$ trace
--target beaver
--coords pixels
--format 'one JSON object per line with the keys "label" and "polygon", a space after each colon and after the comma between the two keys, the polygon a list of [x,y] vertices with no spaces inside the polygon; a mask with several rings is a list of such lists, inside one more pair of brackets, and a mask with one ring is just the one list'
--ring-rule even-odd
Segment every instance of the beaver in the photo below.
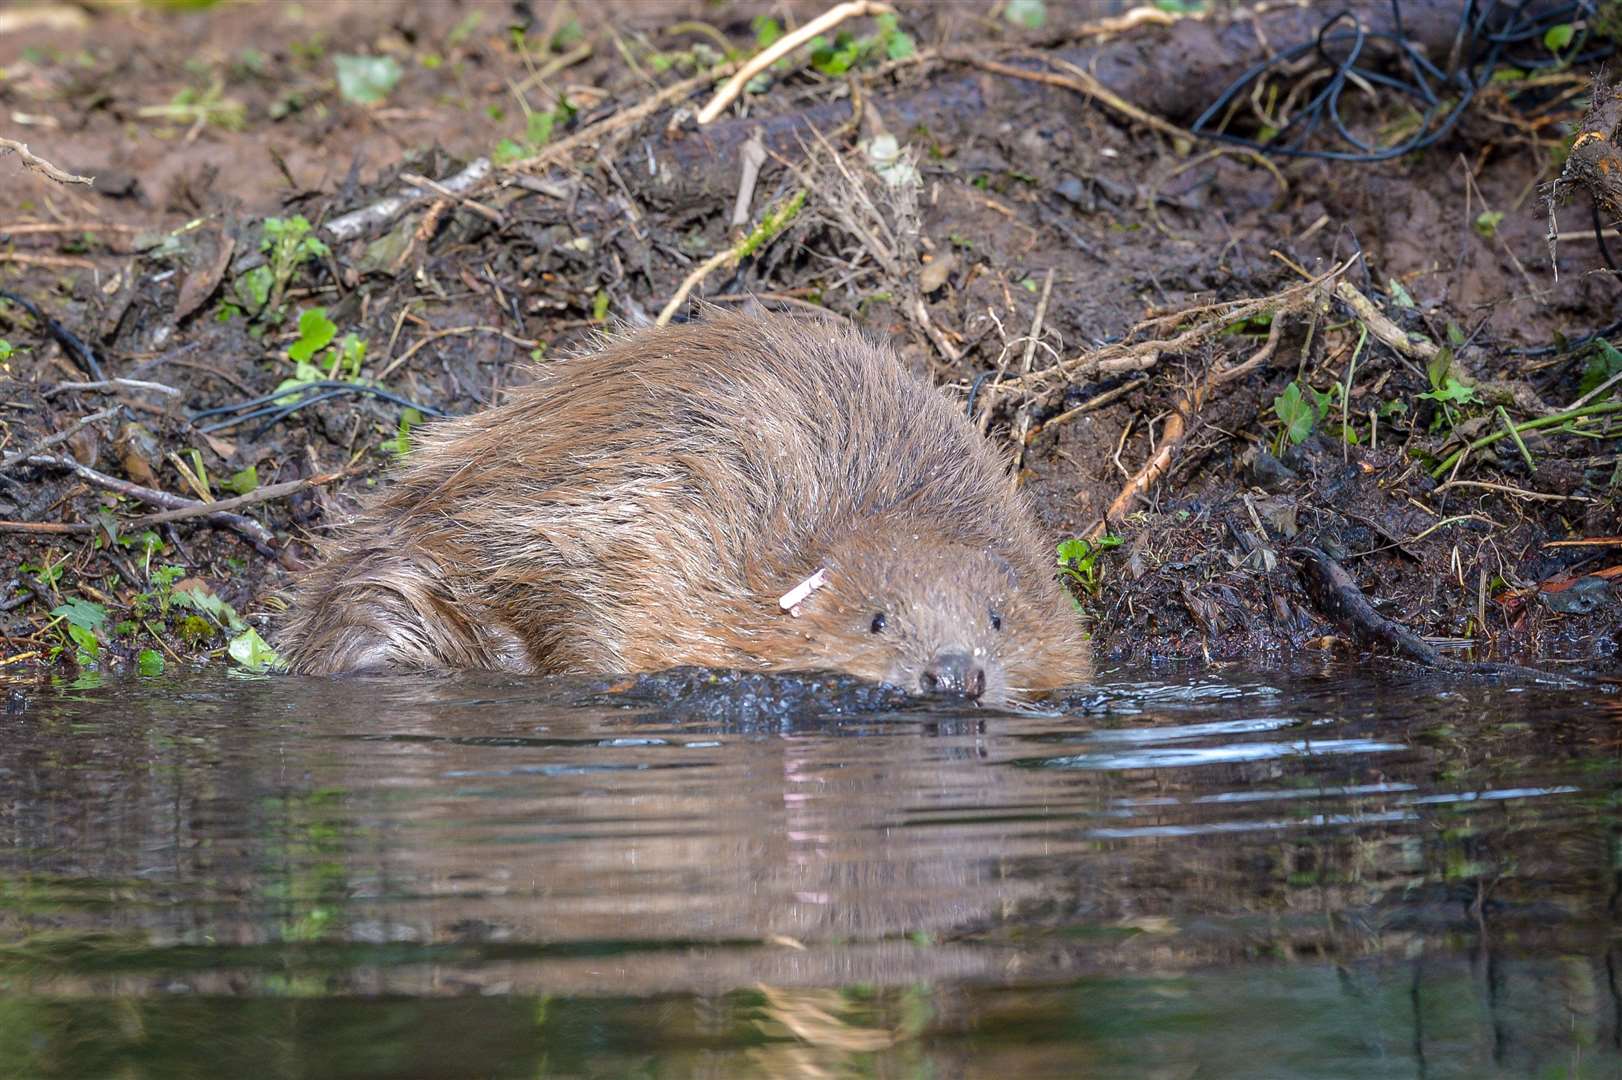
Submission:
{"label": "beaver", "polygon": [[1030,508],[1011,482],[1006,461],[945,396],[905,370],[891,350],[830,319],[710,310],[698,321],[631,332],[590,355],[553,362],[494,409],[421,427],[395,482],[327,543],[316,566],[295,583],[280,644],[295,674],[469,669],[592,674],[653,671],[681,665],[768,670],[838,670],[922,693],[952,693],[999,705],[1079,681],[1090,671],[1087,643]]}

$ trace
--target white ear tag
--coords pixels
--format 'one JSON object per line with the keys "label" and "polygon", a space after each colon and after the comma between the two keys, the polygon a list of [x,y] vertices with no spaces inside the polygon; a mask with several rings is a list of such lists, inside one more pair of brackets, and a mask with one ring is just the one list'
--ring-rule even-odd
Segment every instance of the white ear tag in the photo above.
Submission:
{"label": "white ear tag", "polygon": [[801,614],[799,607],[810,595],[827,584],[827,569],[824,567],[817,570],[785,593],[778,601],[780,608],[786,611],[793,617],[798,618]]}

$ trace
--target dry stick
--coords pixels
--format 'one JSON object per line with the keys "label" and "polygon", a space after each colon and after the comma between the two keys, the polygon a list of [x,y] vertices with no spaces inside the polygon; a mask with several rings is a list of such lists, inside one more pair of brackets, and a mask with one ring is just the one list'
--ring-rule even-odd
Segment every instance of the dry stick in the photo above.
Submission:
{"label": "dry stick", "polygon": [[948,61],[964,63],[1003,76],[1065,88],[1092,98],[1128,118],[1169,136],[1192,141],[1194,137],[1187,131],[1130,103],[1109,90],[1091,74],[1068,62],[1054,57],[1036,57],[1045,63],[1053,63],[1066,69],[1069,74],[1030,70],[968,54],[945,52],[941,56]]}
{"label": "dry stick", "polygon": [[752,78],[801,45],[850,18],[890,13],[895,10],[889,5],[875,0],[850,0],[833,8],[796,30],[785,35],[746,62],[697,115],[697,121],[701,126],[711,123],[740,95],[744,87]]}
{"label": "dry stick", "polygon": [[[0,235],[21,235],[90,232],[117,232],[133,234],[143,231],[134,226],[114,223],[95,222],[42,223],[36,222],[0,224]],[[1592,232],[1584,233],[1591,238]]]}
{"label": "dry stick", "polygon": [[736,70],[736,63],[728,62],[705,72],[675,83],[636,105],[615,113],[543,149],[540,153],[506,167],[506,173],[531,172],[562,159],[582,145],[595,144],[611,133],[640,122],[672,102],[684,98],[697,89]]}
{"label": "dry stick", "polygon": [[216,504],[206,504],[191,499],[117,479],[70,459],[32,453],[26,460],[28,464],[72,472],[94,486],[166,509],[199,508],[200,514],[208,520],[232,529],[249,540],[262,554],[275,555],[274,536],[261,524],[244,516],[216,509]]}
{"label": "dry stick", "polygon": [[1104,534],[1110,521],[1122,519],[1131,508],[1133,501],[1169,470],[1170,466],[1186,435],[1190,420],[1199,412],[1212,390],[1254,369],[1264,363],[1275,353],[1280,339],[1283,319],[1281,313],[1274,316],[1267,340],[1261,348],[1243,363],[1212,372],[1197,387],[1182,398],[1163,426],[1160,445],[1154,454],[1127,483],[1105,511],[1104,517],[1089,530],[1084,539],[1094,541]]}
{"label": "dry stick", "polygon": [[0,471],[8,470],[31,456],[71,438],[81,430],[89,425],[111,417],[120,412],[122,405],[115,405],[80,418],[66,429],[39,440],[25,449],[6,456],[0,463]]}
{"label": "dry stick", "polygon": [[1342,281],[1337,284],[1335,294],[1350,307],[1360,322],[1364,323],[1377,339],[1407,357],[1427,363],[1437,355],[1439,347],[1428,341],[1414,341],[1349,282]]}
{"label": "dry stick", "polygon": [[1310,300],[1322,285],[1344,273],[1360,256],[1353,256],[1320,275],[1271,295],[1248,301],[1219,303],[1181,310],[1146,320],[1134,327],[1130,333],[1135,334],[1164,323],[1181,324],[1196,316],[1212,315],[1174,338],[1112,345],[1009,381],[1005,386],[1017,386],[1027,382],[1049,387],[1060,381],[1071,383],[1096,374],[1115,374],[1153,369],[1162,355],[1191,348],[1224,327],[1263,313],[1271,313],[1274,317],[1291,312]]}
{"label": "dry stick", "polygon": [[1616,536],[1603,536],[1545,542],[1542,546],[1546,548],[1578,547],[1589,546],[1622,546],[1622,535]]}
{"label": "dry stick", "polygon": [[432,332],[413,344],[399,356],[389,362],[379,374],[374,377],[378,382],[385,379],[406,362],[417,352],[433,342],[449,336],[477,333],[488,333],[497,335],[521,347],[532,349],[540,346],[540,341],[517,337],[498,327],[478,325],[447,328]]}
{"label": "dry stick", "polygon": [[59,183],[92,185],[95,178],[81,176],[69,173],[32,153],[26,144],[10,139],[0,138],[0,155],[9,152],[17,154],[25,168],[38,172]]}
{"label": "dry stick", "polygon": [[171,396],[181,396],[181,391],[175,387],[156,382],[118,377],[105,380],[82,382],[64,382],[46,390],[42,396],[48,398],[58,393],[69,391],[110,390],[122,388],[153,391]]}
{"label": "dry stick", "polygon": [[[345,477],[347,473],[338,471],[260,488],[245,495],[209,503],[201,503],[120,521],[120,529],[129,530],[198,517],[283,498],[313,487],[329,484]],[[0,530],[8,531],[65,534],[93,532],[97,525],[89,523],[43,523],[0,521]]]}
{"label": "dry stick", "polygon": [[122,523],[125,528],[136,528],[213,514],[287,497],[313,487],[324,486],[344,478],[348,474],[341,470],[260,488],[241,496],[141,516]]}
{"label": "dry stick", "polygon": [[465,208],[485,218],[499,227],[505,225],[505,218],[500,212],[455,191],[436,181],[416,173],[400,173],[400,178],[408,183],[420,185]]}
{"label": "dry stick", "polygon": [[1451,480],[1436,487],[1430,494],[1436,495],[1453,488],[1473,488],[1494,491],[1520,498],[1542,501],[1568,501],[1589,502],[1594,501],[1588,497],[1563,495],[1531,491],[1507,485],[1482,481],[1460,480]]}
{"label": "dry stick", "polygon": [[656,318],[655,325],[663,326],[668,324],[693,290],[710,273],[722,265],[740,259],[777,236],[797,215],[807,195],[803,188],[777,208],[767,211],[759,225],[731,247],[716,254],[689,273]]}
{"label": "dry stick", "polygon": [[488,158],[478,158],[456,175],[438,182],[438,189],[432,192],[414,188],[402,194],[390,196],[368,207],[342,215],[323,224],[320,228],[338,240],[348,240],[360,236],[373,227],[387,224],[410,206],[432,194],[444,197],[443,192],[455,197],[476,187],[490,175],[492,166]]}
{"label": "dry stick", "polygon": [[[1032,369],[1035,350],[1041,334],[1054,280],[1054,270],[1050,267],[1045,276],[1043,286],[1033,318],[1032,328],[1026,342],[1022,360],[1022,375],[1028,375]],[[1026,394],[1019,409],[1016,422],[1016,449],[1015,474],[1016,478],[1022,466],[1030,423],[1031,396]]]}

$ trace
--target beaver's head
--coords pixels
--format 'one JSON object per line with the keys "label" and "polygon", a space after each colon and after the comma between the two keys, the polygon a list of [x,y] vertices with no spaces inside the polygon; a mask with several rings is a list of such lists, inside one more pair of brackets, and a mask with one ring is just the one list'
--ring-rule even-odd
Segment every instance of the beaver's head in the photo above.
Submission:
{"label": "beaver's head", "polygon": [[1038,560],[1007,558],[994,543],[968,542],[941,534],[940,524],[904,514],[861,519],[822,546],[817,569],[797,590],[786,590],[784,619],[792,619],[808,650],[804,666],[838,669],[924,694],[956,694],[990,705],[1006,704],[1030,693],[1082,681],[1089,673],[1088,650],[1072,607]]}

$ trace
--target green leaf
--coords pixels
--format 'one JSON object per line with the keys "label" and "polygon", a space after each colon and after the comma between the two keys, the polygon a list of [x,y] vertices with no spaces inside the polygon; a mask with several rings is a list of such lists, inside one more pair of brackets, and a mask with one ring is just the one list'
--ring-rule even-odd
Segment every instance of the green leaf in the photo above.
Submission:
{"label": "green leaf", "polygon": [[1282,394],[1274,398],[1272,411],[1285,426],[1286,437],[1293,446],[1303,442],[1311,435],[1317,419],[1314,407],[1306,401],[1297,382],[1292,381]]}
{"label": "green leaf", "polygon": [[0,337],[0,363],[8,360],[15,354],[15,347],[7,340]]}
{"label": "green leaf", "polygon": [[1004,12],[1006,19],[1010,22],[1031,30],[1039,29],[1045,25],[1047,13],[1044,0],[1009,0]]}
{"label": "green leaf", "polygon": [[769,16],[761,15],[755,17],[751,25],[754,33],[757,50],[763,50],[771,45],[784,35],[781,23],[776,19]]}
{"label": "green leaf", "polygon": [[245,495],[256,489],[259,484],[256,465],[250,465],[249,467],[240,471],[233,473],[221,486],[239,495]]}
{"label": "green leaf", "polygon": [[100,644],[95,634],[90,630],[78,625],[70,624],[66,628],[69,635],[78,648],[80,657],[94,660],[99,656]]}
{"label": "green leaf", "polygon": [[288,350],[288,357],[299,363],[309,363],[316,353],[330,344],[336,334],[337,326],[326,315],[324,308],[317,307],[303,311],[298,321],[299,337]]}
{"label": "green leaf", "polygon": [[1545,33],[1543,40],[1546,47],[1551,52],[1558,53],[1570,45],[1574,37],[1575,31],[1573,24],[1563,23],[1550,27]]}
{"label": "green leaf", "polygon": [[252,672],[259,673],[272,670],[281,670],[287,666],[284,660],[253,628],[247,628],[228,642],[228,653],[237,664]]}
{"label": "green leaf", "polygon": [[507,165],[521,160],[527,156],[524,146],[509,138],[502,138],[491,153],[491,161],[497,165]]}
{"label": "green leaf", "polygon": [[1490,239],[1496,236],[1497,229],[1505,214],[1500,211],[1484,211],[1475,218],[1474,227],[1479,234],[1486,238]]}
{"label": "green leaf", "polygon": [[[1608,341],[1597,338],[1590,347],[1589,354],[1579,385],[1580,395],[1587,395],[1611,378],[1622,372],[1622,353]],[[1619,392],[1617,388],[1613,388],[1610,395],[1614,396]]]}
{"label": "green leaf", "polygon": [[593,299],[592,310],[592,318],[594,322],[603,322],[609,309],[610,301],[609,295],[603,290],[598,290]]}
{"label": "green leaf", "polygon": [[68,598],[49,613],[53,616],[64,619],[72,627],[80,628],[92,634],[104,626],[108,617],[107,609],[103,605],[79,598]]}
{"label": "green leaf", "polygon": [[188,607],[207,615],[220,625],[234,632],[243,630],[246,626],[233,607],[202,586],[198,586],[192,589],[176,590],[173,594],[174,602],[183,607]]}
{"label": "green leaf", "polygon": [[1397,307],[1411,310],[1416,308],[1416,304],[1410,294],[1400,282],[1393,278],[1388,280],[1387,293]]}
{"label": "green leaf", "polygon": [[1453,359],[1453,352],[1449,347],[1440,348],[1427,365],[1427,378],[1433,390],[1440,389],[1448,378]]}
{"label": "green leaf", "polygon": [[334,55],[340,93],[348,101],[362,105],[374,105],[384,100],[399,81],[402,71],[397,61],[391,56],[377,56]]}
{"label": "green leaf", "polygon": [[528,116],[526,126],[526,140],[536,148],[544,146],[551,140],[552,134],[557,118],[551,110],[543,112],[531,112]]}
{"label": "green leaf", "polygon": [[269,266],[263,265],[248,270],[234,280],[234,290],[246,310],[257,312],[263,309],[268,302],[274,282],[274,274]]}
{"label": "green leaf", "polygon": [[1473,386],[1449,377],[1443,386],[1418,396],[1423,399],[1432,400],[1445,405],[1454,404],[1462,405],[1476,401],[1476,390]]}
{"label": "green leaf", "polygon": [[144,649],[137,654],[136,663],[138,673],[143,676],[150,677],[160,676],[163,672],[165,667],[164,658],[161,653],[151,649]]}

